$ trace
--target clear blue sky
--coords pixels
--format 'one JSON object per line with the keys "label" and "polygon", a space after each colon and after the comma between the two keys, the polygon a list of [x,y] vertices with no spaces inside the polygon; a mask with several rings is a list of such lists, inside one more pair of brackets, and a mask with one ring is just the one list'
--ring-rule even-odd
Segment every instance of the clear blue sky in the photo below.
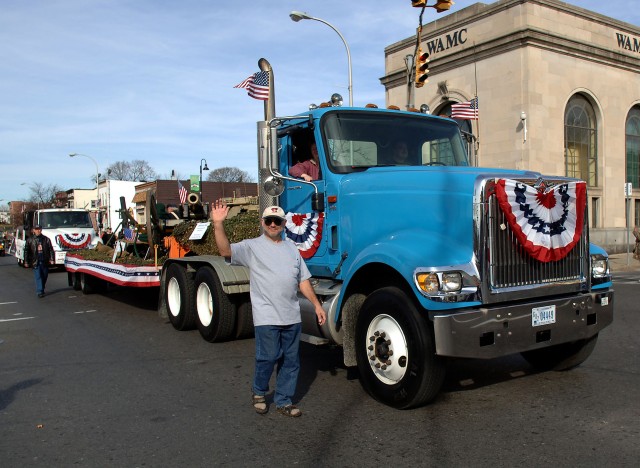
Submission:
{"label": "clear blue sky", "polygon": [[[289,17],[290,10],[299,10],[332,23],[344,36],[352,50],[354,105],[384,104],[384,88],[378,79],[384,75],[384,47],[414,34],[420,9],[412,8],[409,0],[270,0],[266,1],[204,0],[3,0],[0,15],[0,196],[0,204],[29,197],[28,183],[58,184],[64,189],[93,187],[90,181],[95,175],[95,165],[88,157],[68,158],[69,152],[86,153],[98,161],[100,173],[114,161],[144,159],[162,176],[168,176],[173,168],[183,177],[198,173],[201,157],[206,159],[209,167],[235,166],[256,176],[256,122],[262,118],[263,102],[249,98],[244,91],[232,87],[257,70],[258,58],[267,58],[275,70],[276,113],[293,115],[307,108],[308,104],[326,101],[333,92],[340,92],[347,100],[347,60],[343,43],[332,29],[317,21],[292,22]],[[640,22],[638,0],[578,0],[569,2],[639,26]],[[477,2],[468,0],[456,0],[452,12]],[[428,8],[423,23],[443,16]]]}

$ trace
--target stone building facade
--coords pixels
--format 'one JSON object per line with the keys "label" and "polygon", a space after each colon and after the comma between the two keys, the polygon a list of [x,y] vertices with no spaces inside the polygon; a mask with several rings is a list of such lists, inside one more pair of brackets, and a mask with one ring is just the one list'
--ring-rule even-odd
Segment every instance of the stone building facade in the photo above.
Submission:
{"label": "stone building facade", "polygon": [[[386,104],[411,107],[427,104],[432,114],[450,116],[452,105],[478,98],[478,120],[460,120],[461,128],[470,133],[472,164],[479,166],[535,170],[547,175],[566,175],[587,180],[589,194],[588,207],[592,241],[605,247],[611,253],[626,251],[627,226],[640,225],[640,27],[623,22],[556,0],[500,0],[490,4],[478,3],[423,25],[419,41],[421,49],[430,53],[429,82],[416,90],[408,76],[407,57],[416,54],[417,34],[385,48],[385,75],[381,80],[386,87]],[[435,16],[428,8],[424,15],[425,21]],[[632,189],[626,196],[625,189],[630,182]]]}

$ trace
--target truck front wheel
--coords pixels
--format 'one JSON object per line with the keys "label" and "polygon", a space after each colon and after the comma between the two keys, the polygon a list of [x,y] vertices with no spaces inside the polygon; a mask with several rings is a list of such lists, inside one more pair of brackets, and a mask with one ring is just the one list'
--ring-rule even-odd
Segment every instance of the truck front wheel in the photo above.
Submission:
{"label": "truck front wheel", "polygon": [[427,321],[421,317],[412,301],[397,287],[387,287],[375,291],[366,298],[357,319],[355,340],[357,361],[361,382],[365,390],[379,401],[396,408],[404,409],[422,405],[432,400],[438,394],[444,380],[445,369],[443,360],[435,354],[433,331]]}
{"label": "truck front wheel", "polygon": [[194,304],[195,296],[195,288],[193,279],[187,274],[186,269],[177,264],[171,264],[167,270],[166,288],[165,297],[170,321],[174,328],[181,331],[194,328],[195,324],[196,316]]}
{"label": "truck front wheel", "polygon": [[203,267],[197,271],[195,280],[196,292],[197,327],[202,337],[206,340],[212,342],[228,340],[232,336],[235,326],[236,312],[235,306],[223,290],[218,276],[214,270],[208,267]]}

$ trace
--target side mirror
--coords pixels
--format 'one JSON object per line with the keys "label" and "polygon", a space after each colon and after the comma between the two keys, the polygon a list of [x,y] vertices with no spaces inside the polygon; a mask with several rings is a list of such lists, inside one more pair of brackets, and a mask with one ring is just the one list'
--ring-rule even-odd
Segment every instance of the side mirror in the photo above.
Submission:
{"label": "side mirror", "polygon": [[263,189],[269,196],[276,197],[282,194],[284,190],[284,185],[282,179],[272,176],[268,176],[265,180],[263,184]]}
{"label": "side mirror", "polygon": [[324,212],[325,208],[324,201],[324,194],[323,192],[319,192],[317,193],[313,193],[311,202],[313,211],[322,212]]}

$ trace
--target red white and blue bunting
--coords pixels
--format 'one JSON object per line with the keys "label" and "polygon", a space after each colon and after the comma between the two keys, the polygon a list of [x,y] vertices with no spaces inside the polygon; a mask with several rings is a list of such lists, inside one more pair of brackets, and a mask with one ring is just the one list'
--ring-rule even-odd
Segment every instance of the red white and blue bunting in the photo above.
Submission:
{"label": "red white and blue bunting", "polygon": [[91,240],[91,234],[75,234],[60,234],[56,236],[56,241],[62,249],[81,249],[86,247],[90,244]]}
{"label": "red white and blue bunting", "polygon": [[324,219],[324,213],[286,213],[285,233],[287,237],[295,243],[299,250],[302,257],[305,259],[311,258],[317,251],[321,241]]}
{"label": "red white and blue bunting", "polygon": [[542,262],[548,262],[560,260],[570,252],[579,240],[582,234],[586,200],[586,183],[582,181],[565,183],[551,188],[542,187],[538,189],[514,180],[500,179],[496,181],[496,194],[500,207],[517,239],[530,256]]}

